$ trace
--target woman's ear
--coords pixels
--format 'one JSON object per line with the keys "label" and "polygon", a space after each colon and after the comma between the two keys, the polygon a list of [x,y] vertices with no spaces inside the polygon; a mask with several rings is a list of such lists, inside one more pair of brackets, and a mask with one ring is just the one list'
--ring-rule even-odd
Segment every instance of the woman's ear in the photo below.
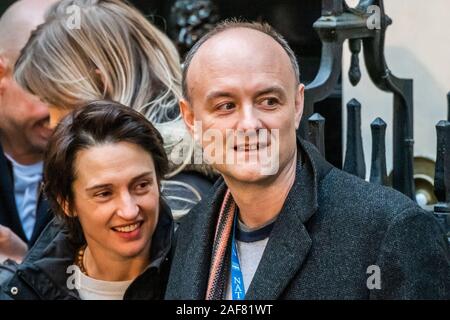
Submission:
{"label": "woman's ear", "polygon": [[67,200],[57,199],[59,200],[57,200],[60,207],[63,211],[65,215],[71,218],[73,218],[77,216],[76,212],[74,211],[71,212],[69,204]]}

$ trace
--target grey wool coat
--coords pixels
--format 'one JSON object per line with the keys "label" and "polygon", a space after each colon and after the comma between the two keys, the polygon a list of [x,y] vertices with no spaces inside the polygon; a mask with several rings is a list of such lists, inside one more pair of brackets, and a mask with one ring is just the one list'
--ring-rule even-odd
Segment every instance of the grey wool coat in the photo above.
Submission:
{"label": "grey wool coat", "polygon": [[[315,148],[307,142],[298,140],[298,150],[302,153],[303,163],[297,165],[296,178],[270,235],[268,243],[245,298],[253,300],[290,299],[450,299],[450,256],[448,242],[442,229],[432,214],[424,211],[411,200],[393,189],[371,184],[335,168],[325,161]],[[217,182],[209,196],[201,201],[181,222],[177,235],[177,243],[165,299],[205,299],[211,258],[211,253],[216,223],[226,187],[222,179]]]}

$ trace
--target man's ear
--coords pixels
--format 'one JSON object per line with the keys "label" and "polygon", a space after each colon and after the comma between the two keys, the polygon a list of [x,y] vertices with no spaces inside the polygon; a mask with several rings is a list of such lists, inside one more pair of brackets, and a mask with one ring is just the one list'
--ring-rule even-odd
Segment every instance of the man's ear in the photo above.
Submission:
{"label": "man's ear", "polygon": [[301,118],[303,113],[304,105],[304,86],[303,84],[299,84],[297,88],[296,96],[295,101],[295,126],[297,130],[299,127]]}
{"label": "man's ear", "polygon": [[6,77],[8,72],[8,66],[6,58],[4,56],[0,55],[0,95],[3,91],[3,81]]}
{"label": "man's ear", "polygon": [[6,58],[2,55],[0,55],[0,78],[3,78],[6,74],[8,70],[8,63]]}
{"label": "man's ear", "polygon": [[195,122],[193,110],[191,104],[184,98],[179,101],[179,105],[180,109],[184,122],[186,125],[189,131],[192,136],[194,135],[194,120]]}

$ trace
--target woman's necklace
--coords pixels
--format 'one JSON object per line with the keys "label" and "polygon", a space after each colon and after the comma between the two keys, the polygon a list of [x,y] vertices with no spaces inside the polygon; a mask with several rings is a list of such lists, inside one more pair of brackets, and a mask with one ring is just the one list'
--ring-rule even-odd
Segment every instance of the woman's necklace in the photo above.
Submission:
{"label": "woman's necklace", "polygon": [[84,266],[84,255],[87,245],[83,245],[78,251],[75,262],[76,264],[79,268],[81,272],[88,276],[88,274]]}

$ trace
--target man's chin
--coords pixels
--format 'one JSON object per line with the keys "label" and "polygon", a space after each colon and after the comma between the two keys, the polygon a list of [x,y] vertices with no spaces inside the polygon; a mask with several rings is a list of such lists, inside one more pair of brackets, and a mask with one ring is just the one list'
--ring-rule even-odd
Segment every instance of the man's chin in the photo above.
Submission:
{"label": "man's chin", "polygon": [[42,128],[44,129],[38,130],[37,135],[40,139],[48,142],[50,139],[53,133],[53,130],[46,128]]}
{"label": "man's chin", "polygon": [[235,166],[224,168],[217,169],[221,171],[224,176],[243,183],[262,183],[267,180],[273,179],[274,174],[270,174],[270,170],[261,166],[257,165],[253,166],[247,165],[241,166]]}
{"label": "man's chin", "polygon": [[34,149],[45,151],[47,147],[49,141],[53,133],[53,130],[51,130],[45,127],[39,127],[41,126],[33,128],[35,130],[33,130],[28,133],[28,141],[36,148]]}
{"label": "man's chin", "polygon": [[44,138],[39,136],[36,136],[32,138],[34,139],[29,139],[30,143],[31,143],[33,148],[36,152],[37,153],[44,153],[47,148],[48,143],[49,139],[48,138]]}

